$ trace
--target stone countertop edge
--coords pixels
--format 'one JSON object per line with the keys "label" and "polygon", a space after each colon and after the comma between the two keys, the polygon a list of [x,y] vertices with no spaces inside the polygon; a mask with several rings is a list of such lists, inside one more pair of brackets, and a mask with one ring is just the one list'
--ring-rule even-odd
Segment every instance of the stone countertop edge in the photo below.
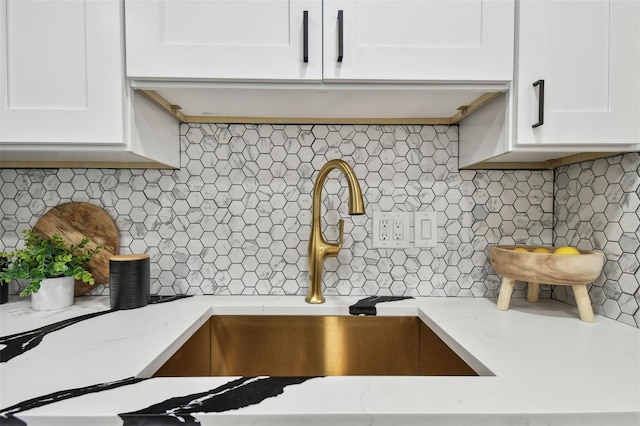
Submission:
{"label": "stone countertop edge", "polygon": [[[478,377],[411,377],[371,376],[322,377],[285,387],[281,394],[242,408],[195,415],[200,424],[230,425],[247,424],[270,425],[324,424],[349,425],[515,425],[597,425],[636,426],[640,424],[640,330],[598,315],[594,324],[580,322],[576,307],[546,299],[534,304],[522,299],[513,299],[509,311],[496,311],[494,298],[419,298],[377,304],[378,316],[418,316],[482,376]],[[46,336],[39,346],[0,365],[0,410],[41,395],[136,377],[148,378],[213,314],[302,315],[349,315],[349,307],[364,297],[328,296],[325,305],[307,306],[303,296],[198,296],[131,310],[118,311],[84,320]],[[229,383],[234,377],[156,378],[71,398],[15,414],[27,424],[104,425],[124,424],[117,413],[134,412],[170,398],[207,391]],[[109,309],[108,297],[80,297],[70,309],[36,313],[29,308],[29,300],[13,300],[0,307],[0,335],[6,336],[77,316]]]}

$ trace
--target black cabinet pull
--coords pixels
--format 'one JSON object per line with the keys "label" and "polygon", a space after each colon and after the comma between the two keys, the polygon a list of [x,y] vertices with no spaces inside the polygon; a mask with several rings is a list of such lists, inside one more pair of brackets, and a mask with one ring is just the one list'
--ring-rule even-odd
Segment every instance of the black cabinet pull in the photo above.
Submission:
{"label": "black cabinet pull", "polygon": [[536,128],[544,124],[544,80],[541,79],[533,83],[533,87],[539,86],[539,93],[538,116],[538,122],[532,125],[532,128]]}
{"label": "black cabinet pull", "polygon": [[303,11],[303,60],[304,64],[309,62],[308,51],[309,53],[308,36],[308,11],[304,10],[306,11]]}
{"label": "black cabinet pull", "polygon": [[337,17],[338,23],[338,55],[337,62],[342,62],[343,58],[343,48],[344,44],[343,35],[343,10],[339,10],[338,13]]}

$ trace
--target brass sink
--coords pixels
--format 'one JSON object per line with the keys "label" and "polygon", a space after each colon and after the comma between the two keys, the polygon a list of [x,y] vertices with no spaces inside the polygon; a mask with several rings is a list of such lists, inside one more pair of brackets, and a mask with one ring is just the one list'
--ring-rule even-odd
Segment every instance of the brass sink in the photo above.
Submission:
{"label": "brass sink", "polygon": [[387,375],[417,376],[434,375],[478,375],[429,328],[418,317],[360,316],[308,316],[214,315],[154,376],[320,376]]}

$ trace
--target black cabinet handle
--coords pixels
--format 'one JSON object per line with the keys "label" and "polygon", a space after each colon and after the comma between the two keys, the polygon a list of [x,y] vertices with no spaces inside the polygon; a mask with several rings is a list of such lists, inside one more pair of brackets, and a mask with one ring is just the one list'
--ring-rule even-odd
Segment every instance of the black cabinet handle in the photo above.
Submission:
{"label": "black cabinet handle", "polygon": [[309,60],[308,55],[309,51],[308,38],[308,11],[304,10],[306,11],[303,11],[303,62],[308,64]]}
{"label": "black cabinet handle", "polygon": [[532,128],[536,128],[544,124],[544,80],[541,79],[533,83],[533,87],[539,86],[539,93],[538,116],[538,122],[532,125]]}
{"label": "black cabinet handle", "polygon": [[342,62],[343,58],[343,48],[344,44],[343,35],[343,10],[339,10],[338,13],[337,17],[338,23],[338,55],[337,62]]}

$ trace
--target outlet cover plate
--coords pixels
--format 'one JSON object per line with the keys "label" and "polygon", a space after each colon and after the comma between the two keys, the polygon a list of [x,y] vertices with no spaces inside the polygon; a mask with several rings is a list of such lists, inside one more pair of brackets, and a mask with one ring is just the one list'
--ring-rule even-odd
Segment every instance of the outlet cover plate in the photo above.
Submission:
{"label": "outlet cover plate", "polygon": [[437,247],[437,212],[416,211],[414,217],[414,241],[415,247]]}
{"label": "outlet cover plate", "polygon": [[372,248],[411,248],[411,241],[410,225],[412,214],[411,212],[396,211],[390,212],[382,212],[374,211],[373,214]]}

